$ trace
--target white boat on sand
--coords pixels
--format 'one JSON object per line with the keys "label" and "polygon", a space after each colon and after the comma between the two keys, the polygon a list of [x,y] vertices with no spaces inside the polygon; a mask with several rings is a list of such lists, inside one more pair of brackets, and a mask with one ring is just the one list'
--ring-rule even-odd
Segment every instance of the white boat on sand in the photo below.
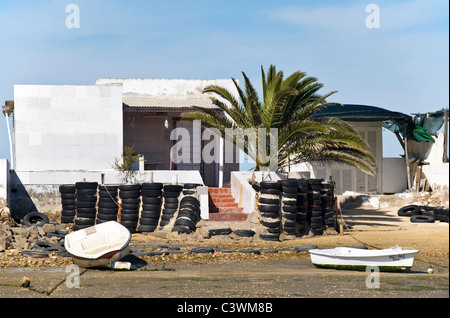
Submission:
{"label": "white boat on sand", "polygon": [[108,267],[113,263],[121,259],[130,253],[129,243],[131,239],[131,233],[122,225],[114,221],[110,221],[73,232],[65,236],[65,248],[71,255],[74,263],[82,267]]}
{"label": "white boat on sand", "polygon": [[357,270],[365,270],[369,266],[374,266],[378,267],[379,271],[385,271],[404,272],[409,271],[413,264],[415,253],[420,252],[417,250],[405,250],[398,248],[393,248],[377,250],[371,250],[346,247],[337,247],[332,249],[315,249],[309,250],[311,261],[317,267],[338,269]]}

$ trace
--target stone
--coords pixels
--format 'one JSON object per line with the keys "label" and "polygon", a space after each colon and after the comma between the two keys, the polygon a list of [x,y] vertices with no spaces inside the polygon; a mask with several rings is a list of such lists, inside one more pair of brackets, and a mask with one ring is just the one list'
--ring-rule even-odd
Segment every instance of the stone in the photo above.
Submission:
{"label": "stone", "polygon": [[47,223],[43,225],[42,228],[43,229],[45,233],[54,233],[56,231],[56,227],[55,225],[50,223]]}

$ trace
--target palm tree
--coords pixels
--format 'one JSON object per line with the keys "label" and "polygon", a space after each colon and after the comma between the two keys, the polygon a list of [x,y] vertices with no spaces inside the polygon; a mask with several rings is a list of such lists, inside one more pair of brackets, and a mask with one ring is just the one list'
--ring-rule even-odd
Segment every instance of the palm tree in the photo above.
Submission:
{"label": "palm tree", "polygon": [[[257,140],[249,138],[243,141],[235,136],[228,138],[256,163],[256,171],[267,165],[256,152],[257,146],[265,145],[263,152],[266,156],[270,156],[270,137],[275,137],[270,134],[270,129],[277,132],[276,138],[277,144],[276,154],[277,158],[277,169],[281,170],[287,166],[304,162],[327,163],[339,163],[353,166],[373,176],[375,160],[369,150],[368,144],[363,140],[355,129],[345,121],[331,117],[324,117],[312,119],[311,115],[322,108],[334,103],[327,103],[326,99],[337,92],[335,91],[321,96],[318,92],[323,86],[316,78],[307,76],[305,72],[296,71],[285,79],[282,71],[277,72],[275,66],[271,65],[266,75],[262,66],[262,99],[260,99],[254,87],[243,71],[245,89],[241,89],[236,80],[232,78],[239,96],[239,100],[228,90],[215,84],[204,88],[204,93],[213,93],[211,99],[213,103],[220,111],[194,106],[197,111],[183,114],[183,119],[194,120],[200,120],[205,127],[217,129],[225,139],[227,129],[234,129],[239,128],[246,131],[254,131]],[[264,128],[266,136],[257,135],[258,128]]]}

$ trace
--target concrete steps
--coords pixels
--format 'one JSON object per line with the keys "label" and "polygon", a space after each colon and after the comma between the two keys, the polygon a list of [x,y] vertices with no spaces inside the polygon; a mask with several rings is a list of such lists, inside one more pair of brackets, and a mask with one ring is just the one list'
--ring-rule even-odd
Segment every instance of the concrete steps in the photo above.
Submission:
{"label": "concrete steps", "polygon": [[209,197],[209,221],[246,221],[248,216],[246,213],[243,213],[243,208],[239,207],[232,196],[230,188],[216,188],[208,187]]}

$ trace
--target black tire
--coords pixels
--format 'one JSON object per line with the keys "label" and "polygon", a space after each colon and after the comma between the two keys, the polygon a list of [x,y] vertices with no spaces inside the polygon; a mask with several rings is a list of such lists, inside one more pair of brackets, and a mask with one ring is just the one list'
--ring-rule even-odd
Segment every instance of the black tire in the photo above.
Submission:
{"label": "black tire", "polygon": [[169,214],[173,215],[177,210],[178,209],[169,208],[171,209],[167,208],[168,209],[164,208],[162,211],[162,214]]}
{"label": "black tire", "polygon": [[297,213],[298,210],[297,205],[284,205],[283,204],[282,211],[290,213]]}
{"label": "black tire", "polygon": [[311,232],[315,235],[322,235],[323,233],[323,228],[311,228]]}
{"label": "black tire", "polygon": [[120,198],[123,199],[139,198],[140,196],[140,190],[122,190],[124,191],[120,191],[119,194]]}
{"label": "black tire", "polygon": [[59,188],[59,192],[62,194],[74,194],[76,190],[76,189],[75,185],[71,184],[68,184],[64,185],[60,185]]}
{"label": "black tire", "polygon": [[97,195],[97,189],[77,189],[77,193],[76,191],[77,196],[82,195]]}
{"label": "black tire", "polygon": [[164,206],[164,208],[172,209],[176,209],[178,208],[178,204],[174,203],[165,203]]}
{"label": "black tire", "polygon": [[116,221],[117,219],[117,215],[111,214],[104,214],[98,213],[97,216],[97,220],[99,220],[99,219],[103,221]]}
{"label": "black tire", "polygon": [[84,218],[95,219],[96,215],[96,213],[89,213],[77,212],[76,217],[77,218]]}
{"label": "black tire", "polygon": [[73,200],[76,199],[76,194],[74,193],[61,193],[60,195],[61,199],[69,199]]}
{"label": "black tire", "polygon": [[61,213],[62,216],[73,217],[75,217],[76,213],[76,211],[74,210],[62,210]]}
{"label": "black tire", "polygon": [[144,204],[157,205],[161,205],[162,201],[163,200],[159,197],[142,197],[142,203]]}
{"label": "black tire", "polygon": [[85,202],[77,201],[76,204],[76,209],[85,208],[95,208],[96,206],[96,202]]}
{"label": "black tire", "polygon": [[100,191],[102,191],[107,192],[105,191],[111,192],[118,191],[119,187],[118,185],[98,185],[98,190]]}
{"label": "black tire", "polygon": [[122,204],[121,206],[122,210],[139,210],[140,206],[140,204]]}
{"label": "black tire", "polygon": [[121,214],[121,220],[126,221],[136,221],[136,223],[139,219],[139,214]]}
{"label": "black tire", "polygon": [[223,235],[228,235],[232,233],[232,229],[230,228],[221,228],[217,229],[211,229],[209,230],[209,234],[210,236]]}
{"label": "black tire", "polygon": [[182,193],[184,195],[194,195],[198,192],[195,190],[183,190]]}
{"label": "black tire", "polygon": [[45,224],[49,223],[49,221],[48,217],[44,213],[36,212],[33,212],[26,214],[23,219],[22,223],[27,226],[36,226],[40,227],[44,225]]}
{"label": "black tire", "polygon": [[101,212],[101,214],[110,215],[117,215],[118,213],[118,208],[99,208],[98,211],[99,215]]}
{"label": "black tire", "polygon": [[73,223],[75,218],[75,216],[68,216],[62,215],[61,218],[61,223]]}
{"label": "black tire", "polygon": [[186,226],[192,230],[195,231],[196,227],[196,223],[191,220],[191,219],[183,217],[178,217],[174,224],[176,226],[183,225],[181,226]]}
{"label": "black tire", "polygon": [[175,198],[166,197],[168,198],[164,198],[164,202],[177,203],[179,202],[178,197],[173,197]]}
{"label": "black tire", "polygon": [[122,215],[127,214],[135,215],[139,215],[139,208],[136,208],[132,209],[122,209],[121,212]]}
{"label": "black tire", "polygon": [[259,237],[261,240],[270,241],[279,241],[279,234],[265,233],[261,233],[260,232]]}
{"label": "black tire", "polygon": [[163,187],[164,191],[165,192],[175,192],[180,193],[182,191],[183,187],[184,186],[178,185],[166,185]]}
{"label": "black tire", "polygon": [[421,210],[420,206],[414,205],[408,205],[399,209],[397,213],[399,217],[400,216],[406,216],[410,217],[416,215],[420,215],[421,211]]}
{"label": "black tire", "polygon": [[96,182],[77,182],[75,185],[75,186],[77,190],[90,189],[97,189],[98,185],[98,183]]}
{"label": "black tire", "polygon": [[261,194],[270,195],[280,195],[280,190],[276,189],[266,188],[261,188],[260,194],[261,192]]}
{"label": "black tire", "polygon": [[180,195],[180,193],[178,192],[163,192],[163,197],[166,198],[178,198]]}
{"label": "black tire", "polygon": [[410,217],[410,221],[413,223],[434,223],[435,220],[434,217],[426,215],[413,215]]}
{"label": "black tire", "polygon": [[161,209],[161,205],[157,204],[143,204],[142,206],[142,210],[145,211],[158,211],[158,213]]}
{"label": "black tire", "polygon": [[255,231],[251,230],[241,229],[239,229],[234,231],[235,234],[241,237],[253,237],[255,235]]}
{"label": "black tire", "polygon": [[149,189],[151,190],[141,190],[141,195],[144,197],[153,197],[151,198],[161,197],[162,195],[162,194],[161,190]]}
{"label": "black tire", "polygon": [[204,246],[200,247],[192,248],[190,251],[190,253],[215,253],[214,248],[210,247],[202,247]]}
{"label": "black tire", "polygon": [[98,203],[98,207],[101,208],[118,208],[118,203],[111,201],[99,201]]}
{"label": "black tire", "polygon": [[133,229],[134,230],[135,230],[138,224],[138,222],[137,221],[133,221],[125,220],[121,219],[120,224],[121,224],[129,230]]}
{"label": "black tire", "polygon": [[122,199],[121,202],[123,206],[125,204],[130,205],[139,205],[141,201],[141,199],[139,198],[125,198],[127,199]]}
{"label": "black tire", "polygon": [[188,203],[197,204],[195,205],[200,205],[200,203],[198,199],[194,197],[189,196],[185,196],[187,197],[183,197],[180,201],[180,204]]}
{"label": "black tire", "polygon": [[280,214],[279,212],[272,212],[274,213],[268,212],[263,212],[259,214],[262,214],[260,215],[266,218],[270,218],[277,219],[279,218]]}
{"label": "black tire", "polygon": [[119,185],[119,190],[122,191],[132,191],[141,190],[141,185],[139,184],[123,184]]}
{"label": "black tire", "polygon": [[285,180],[281,180],[277,182],[280,183],[282,186],[284,191],[285,186],[286,187],[293,187],[297,188],[298,186],[298,181],[295,179],[289,179]]}
{"label": "black tire", "polygon": [[154,232],[156,230],[157,226],[155,225],[145,225],[139,224],[138,229],[139,232]]}
{"label": "black tire", "polygon": [[283,205],[292,206],[297,206],[297,200],[295,199],[291,199],[289,200],[282,200]]}
{"label": "black tire", "polygon": [[275,228],[280,226],[281,222],[280,220],[273,221],[273,222],[262,220],[260,220],[261,225],[262,225],[268,228]]}
{"label": "black tire", "polygon": [[144,183],[141,185],[141,189],[144,190],[161,190],[163,188],[163,184],[161,183]]}
{"label": "black tire", "polygon": [[62,207],[63,210],[71,211],[75,211],[76,209],[76,205],[69,205],[63,204]]}
{"label": "black tire", "polygon": [[159,211],[147,211],[143,210],[141,213],[141,218],[154,218],[159,219],[161,212]]}
{"label": "black tire", "polygon": [[139,224],[142,225],[152,225],[156,226],[158,224],[159,220],[159,218],[145,218],[141,217],[139,220]]}
{"label": "black tire", "polygon": [[172,232],[176,232],[184,234],[188,234],[192,233],[192,230],[185,226],[175,226],[172,228]]}
{"label": "black tire", "polygon": [[262,204],[269,204],[278,205],[280,204],[280,200],[278,199],[274,199],[270,198],[260,197],[259,199],[259,203]]}
{"label": "black tire", "polygon": [[275,181],[263,181],[261,182],[260,183],[260,188],[261,190],[266,189],[271,189],[280,190],[281,188],[281,184],[279,182]]}
{"label": "black tire", "polygon": [[77,217],[74,222],[76,224],[74,225],[78,225],[85,226],[83,225],[91,226],[95,224],[95,219],[91,218],[79,218]]}
{"label": "black tire", "polygon": [[99,191],[98,194],[99,197],[102,198],[111,198],[111,197],[115,199],[118,197],[118,193],[120,192],[116,191],[108,191],[110,192],[104,191]]}
{"label": "black tire", "polygon": [[290,187],[286,186],[283,186],[282,191],[283,189],[283,193],[293,193],[297,194],[298,190],[297,186]]}
{"label": "black tire", "polygon": [[295,221],[297,217],[297,213],[288,213],[286,212],[282,214],[282,216],[283,218],[291,221]]}
{"label": "black tire", "polygon": [[190,210],[186,210],[180,210],[178,214],[178,217],[185,217],[190,219],[194,221],[194,222],[198,222],[200,218],[198,214],[195,212]]}
{"label": "black tire", "polygon": [[199,186],[203,186],[202,184],[194,183],[185,183],[183,186],[184,189],[195,189]]}
{"label": "black tire", "polygon": [[278,205],[267,205],[263,204],[265,205],[259,205],[259,207],[258,207],[260,212],[268,212],[275,213],[280,211],[280,206]]}

